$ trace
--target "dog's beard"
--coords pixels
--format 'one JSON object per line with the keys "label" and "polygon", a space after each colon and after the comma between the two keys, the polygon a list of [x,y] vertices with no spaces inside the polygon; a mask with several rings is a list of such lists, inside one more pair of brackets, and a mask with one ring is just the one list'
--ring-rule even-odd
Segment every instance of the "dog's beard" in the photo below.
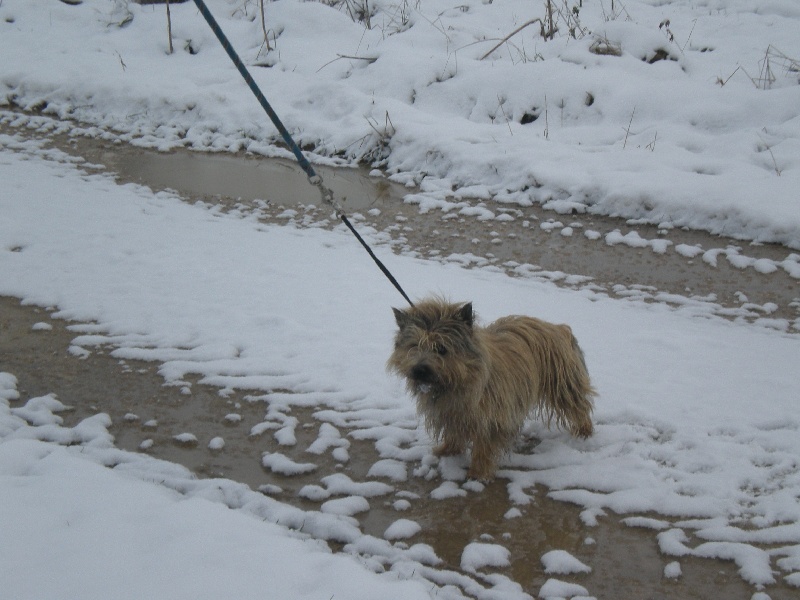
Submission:
{"label": "dog's beard", "polygon": [[409,389],[416,397],[432,399],[436,397],[439,387],[435,381],[421,380],[410,377],[407,380]]}
{"label": "dog's beard", "polygon": [[419,393],[424,394],[429,394],[431,391],[433,386],[429,383],[418,383],[417,385],[417,389]]}

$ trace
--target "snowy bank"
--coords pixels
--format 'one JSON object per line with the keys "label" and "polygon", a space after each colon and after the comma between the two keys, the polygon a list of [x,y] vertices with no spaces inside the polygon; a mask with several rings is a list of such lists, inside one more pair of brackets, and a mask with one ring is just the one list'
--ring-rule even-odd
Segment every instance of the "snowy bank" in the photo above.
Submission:
{"label": "snowy bank", "polygon": [[[794,0],[716,0],[712,3],[627,1],[622,5],[592,2],[559,5],[552,21],[557,33],[543,37],[540,22],[547,19],[544,2],[509,0],[501,2],[429,0],[412,4],[386,0],[371,1],[369,15],[347,10],[347,4],[283,0],[267,4],[263,21],[257,3],[247,0],[210,0],[209,6],[289,130],[318,161],[341,163],[363,162],[378,166],[395,180],[422,187],[410,200],[448,210],[467,197],[526,206],[536,202],[560,212],[587,211],[800,247],[800,38],[800,9]],[[283,155],[278,136],[191,2],[171,6],[174,54],[168,55],[164,5],[141,6],[130,1],[86,0],[76,6],[39,0],[5,0],[0,7],[0,49],[7,58],[0,66],[0,104],[39,111],[122,134],[123,138],[145,146]]]}

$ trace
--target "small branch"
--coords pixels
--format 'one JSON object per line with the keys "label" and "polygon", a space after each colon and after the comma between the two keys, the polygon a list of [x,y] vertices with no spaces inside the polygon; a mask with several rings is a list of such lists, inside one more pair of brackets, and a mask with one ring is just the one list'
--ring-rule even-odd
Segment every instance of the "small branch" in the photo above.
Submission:
{"label": "small branch", "polygon": [[479,60],[484,60],[512,37],[527,27],[537,22],[540,24],[540,34],[547,40],[544,23],[541,18],[536,18],[523,24],[505,37],[491,49],[482,56]]}
{"label": "small branch", "polygon": [[173,41],[171,23],[170,1],[166,0],[166,9],[168,32],[168,54],[173,54],[174,50],[173,45]]}
{"label": "small branch", "polygon": [[349,55],[337,54],[337,58],[331,60],[320,67],[317,71],[318,72],[329,65],[341,59],[357,60],[361,60],[366,61],[371,64],[377,61],[379,57],[371,56],[355,56]]}
{"label": "small branch", "polygon": [[270,44],[268,38],[268,32],[266,28],[265,19],[265,13],[264,0],[260,0],[260,5],[261,21],[262,29],[264,37],[264,42],[266,46],[266,51],[270,53],[271,49]]}
{"label": "small branch", "polygon": [[634,106],[630,119],[629,124],[626,130],[626,135],[624,139],[623,149],[625,149],[630,132],[631,127],[633,118],[635,113],[635,108]]}
{"label": "small branch", "polygon": [[512,137],[514,135],[510,125],[510,122],[507,115],[506,114],[503,107],[503,102],[500,97],[498,94],[497,98],[498,98],[499,107],[506,121],[509,131]]}

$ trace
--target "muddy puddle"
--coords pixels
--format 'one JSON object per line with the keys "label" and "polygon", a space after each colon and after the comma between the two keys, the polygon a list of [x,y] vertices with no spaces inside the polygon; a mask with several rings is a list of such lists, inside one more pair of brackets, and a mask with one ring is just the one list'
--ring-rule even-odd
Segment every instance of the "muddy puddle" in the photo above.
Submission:
{"label": "muddy puddle", "polygon": [[[267,405],[264,401],[250,401],[242,391],[221,397],[219,389],[192,382],[190,395],[176,386],[164,386],[157,364],[112,358],[109,348],[95,347],[87,358],[78,358],[67,351],[75,336],[66,322],[52,318],[44,308],[20,305],[19,299],[0,297],[0,369],[18,377],[19,405],[31,398],[51,392],[74,410],[63,414],[67,427],[100,411],[110,415],[116,446],[182,464],[201,477],[222,477],[242,482],[300,508],[315,510],[322,504],[297,495],[303,486],[318,484],[323,476],[342,471],[354,481],[375,480],[366,473],[379,457],[372,443],[348,437],[350,460],[341,467],[328,455],[310,455],[305,451],[316,438],[321,423],[314,415],[315,409],[294,409],[291,415],[299,419],[295,446],[278,445],[271,432],[251,436],[251,429],[264,421]],[[408,542],[430,544],[444,563],[441,567],[458,571],[464,545],[473,541],[497,542],[511,551],[512,565],[500,570],[534,596],[551,575],[544,573],[539,557],[553,549],[565,550],[593,568],[591,573],[567,576],[569,580],[586,587],[598,599],[665,599],[750,598],[755,591],[741,579],[733,562],[681,557],[681,578],[664,578],[664,567],[675,559],[660,554],[652,531],[627,527],[614,513],[599,517],[597,526],[585,525],[578,507],[547,498],[547,489],[538,488],[531,504],[519,507],[522,516],[511,519],[504,516],[511,507],[503,478],[491,483],[482,492],[436,501],[429,496],[442,482],[411,476],[404,482],[390,482],[396,492],[370,499],[370,510],[358,516],[363,532],[380,537],[391,523],[402,517],[418,522],[423,529]],[[282,476],[261,466],[263,452],[280,452],[301,463],[312,459],[319,469],[308,475]],[[792,599],[797,593],[780,584],[767,589],[772,600]],[[210,450],[209,441],[216,437],[224,438],[224,448]],[[174,437],[189,432],[198,442],[180,443]],[[53,329],[33,328],[35,323],[49,323]],[[411,499],[398,511],[397,499]]]}
{"label": "muddy puddle", "polygon": [[[795,333],[800,331],[800,280],[779,265],[798,252],[779,245],[755,244],[698,231],[659,227],[604,216],[583,214],[560,215],[537,206],[524,208],[487,203],[486,207],[502,218],[485,220],[464,214],[460,208],[420,214],[419,206],[404,200],[414,190],[370,174],[364,168],[334,168],[314,167],[359,228],[378,231],[377,239],[399,252],[436,260],[453,261],[471,267],[492,266],[513,275],[534,278],[573,288],[587,288],[617,297],[689,307],[702,306],[701,312],[751,321],[757,321]],[[45,135],[48,142],[115,176],[120,183],[136,182],[156,190],[174,190],[189,202],[203,201],[228,210],[257,211],[260,219],[271,222],[333,227],[338,223],[297,164],[291,160],[267,159],[250,155],[203,153],[180,150],[164,152],[135,147],[118,141],[77,135]],[[0,121],[0,132],[39,137],[43,135]],[[416,290],[410,281],[404,286],[412,297],[424,296],[429,290]],[[754,269],[751,261],[774,264],[774,272]],[[464,201],[471,208],[484,207],[480,201]],[[700,248],[699,254],[686,255],[689,248]],[[651,242],[637,248],[641,239]]]}

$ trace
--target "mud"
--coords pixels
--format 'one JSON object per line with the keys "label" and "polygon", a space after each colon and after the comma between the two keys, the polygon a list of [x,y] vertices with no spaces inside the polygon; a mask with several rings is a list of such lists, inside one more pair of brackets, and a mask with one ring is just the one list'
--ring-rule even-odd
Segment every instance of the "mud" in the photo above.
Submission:
{"label": "mud", "polygon": [[[403,201],[412,190],[381,177],[371,177],[365,168],[316,168],[347,213],[363,227],[375,228],[399,252],[439,260],[457,260],[471,266],[494,266],[515,275],[517,265],[528,265],[525,274],[571,287],[586,287],[620,297],[632,297],[675,304],[705,304],[707,312],[754,321],[761,318],[796,320],[793,331],[800,331],[800,282],[781,269],[767,275],[752,268],[737,268],[721,254],[714,267],[699,256],[689,258],[673,250],[678,245],[699,246],[704,250],[735,248],[743,256],[780,262],[795,251],[779,245],[755,244],[698,231],[670,229],[598,215],[560,215],[539,207],[489,206],[497,214],[505,214],[509,220],[485,220],[460,214],[460,210],[437,210],[421,216],[419,206]],[[134,182],[156,189],[173,189],[190,201],[198,199],[233,210],[257,210],[265,221],[287,222],[285,208],[301,211],[297,219],[304,225],[336,225],[330,208],[321,204],[320,195],[294,161],[259,158],[247,155],[223,155],[182,150],[165,153],[97,139],[61,136],[52,137],[54,145],[101,165],[122,183]],[[645,240],[667,240],[673,244],[665,253],[658,253],[649,248],[632,248],[625,244],[609,245],[602,240],[614,230],[624,235],[634,231]],[[412,283],[406,286],[412,296],[424,295],[425,290],[415,290]],[[590,230],[600,233],[600,240],[589,239],[583,233]],[[564,227],[572,228],[572,236],[561,235]],[[464,201],[472,207],[481,206],[480,201]]]}
{"label": "mud", "polygon": [[[301,463],[310,460],[305,448],[316,439],[320,424],[312,409],[295,409],[292,414],[300,420],[296,446],[279,446],[270,433],[252,437],[251,428],[263,421],[267,407],[263,401],[250,401],[241,391],[222,397],[218,389],[193,382],[188,395],[177,387],[164,385],[156,364],[115,359],[108,348],[96,347],[87,358],[77,358],[68,351],[74,336],[66,322],[50,318],[47,309],[21,305],[17,298],[0,297],[0,369],[18,377],[19,405],[31,398],[51,392],[73,409],[63,415],[68,426],[101,411],[110,415],[116,446],[185,465],[200,477],[223,477],[248,484],[252,489],[265,489],[280,500],[305,509],[318,509],[320,504],[297,496],[305,484],[317,484],[325,475],[340,471],[329,457],[313,456],[319,470],[307,475],[281,476],[261,467],[262,453],[276,450]],[[441,482],[411,477],[396,488],[417,496],[406,511],[399,512],[391,505],[398,497],[392,495],[370,499],[371,511],[359,517],[363,532],[381,537],[390,523],[401,517],[419,522],[423,530],[410,541],[430,544],[450,569],[459,570],[461,554],[466,543],[478,540],[499,542],[512,552],[512,566],[500,570],[533,595],[551,575],[544,573],[539,557],[552,549],[564,549],[593,568],[590,574],[569,576],[570,580],[585,586],[599,599],[663,599],[750,598],[754,590],[742,581],[733,562],[681,557],[682,576],[676,580],[663,578],[664,566],[675,559],[660,555],[653,532],[626,527],[616,514],[598,518],[598,526],[585,526],[577,507],[547,498],[547,489],[538,489],[533,502],[520,508],[523,516],[511,520],[504,517],[509,505],[503,479],[463,498],[432,500],[429,495]],[[380,457],[371,443],[350,438],[350,460],[342,470],[355,481],[365,481],[369,467]],[[767,590],[773,600],[791,599],[796,593],[779,584]],[[193,433],[199,442],[191,444],[178,443],[173,437],[185,432]],[[207,442],[218,435],[226,440],[223,450],[209,450]],[[33,329],[34,323],[49,322],[51,330]],[[242,416],[238,423],[225,419],[231,412]],[[148,439],[152,445],[142,451],[141,444]]]}

